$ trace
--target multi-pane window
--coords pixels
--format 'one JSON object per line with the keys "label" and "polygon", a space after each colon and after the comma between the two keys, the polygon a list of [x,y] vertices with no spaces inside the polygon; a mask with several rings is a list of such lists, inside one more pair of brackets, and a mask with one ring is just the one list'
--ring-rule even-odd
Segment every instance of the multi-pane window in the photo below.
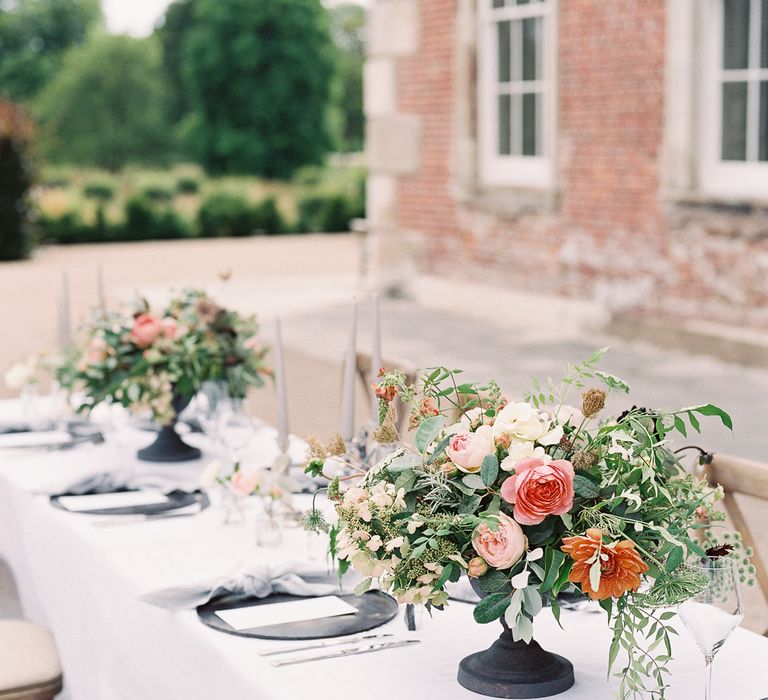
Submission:
{"label": "multi-pane window", "polygon": [[768,161],[768,0],[723,0],[721,83],[722,120],[721,125],[721,158],[725,161]]}
{"label": "multi-pane window", "polygon": [[548,112],[552,110],[552,62],[548,54],[551,49],[551,8],[554,0],[480,0],[479,75],[481,166],[485,179],[498,184],[531,184],[535,186],[546,184],[548,167]]}

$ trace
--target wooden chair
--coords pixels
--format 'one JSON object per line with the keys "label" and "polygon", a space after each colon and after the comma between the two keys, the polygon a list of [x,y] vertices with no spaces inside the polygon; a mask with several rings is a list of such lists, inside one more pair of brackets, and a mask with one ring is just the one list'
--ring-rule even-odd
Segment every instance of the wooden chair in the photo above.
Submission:
{"label": "wooden chair", "polygon": [[[742,494],[758,498],[768,503],[768,464],[720,453],[715,453],[710,463],[705,466],[706,479],[711,486],[721,485],[724,491],[724,506],[735,527],[741,534],[744,545],[753,549],[752,561],[756,570],[756,577],[764,597],[768,602],[768,573],[757,548],[755,539],[735,498],[735,494]],[[768,635],[768,629],[764,634]]]}
{"label": "wooden chair", "polygon": [[52,636],[44,628],[26,621],[7,619],[0,622],[0,700],[52,700],[63,688],[62,668]]}
{"label": "wooden chair", "polygon": [[[362,383],[366,396],[371,396],[372,389],[371,375],[372,371],[371,364],[372,361],[370,353],[358,352],[356,360],[356,367],[358,377]],[[388,370],[400,370],[404,372],[408,384],[412,384],[417,380],[417,375],[416,371],[403,362],[384,361],[383,366]],[[399,434],[403,436],[403,428],[406,424],[407,412],[402,404],[399,404],[395,426]],[[377,416],[371,416],[371,419],[375,420]]]}

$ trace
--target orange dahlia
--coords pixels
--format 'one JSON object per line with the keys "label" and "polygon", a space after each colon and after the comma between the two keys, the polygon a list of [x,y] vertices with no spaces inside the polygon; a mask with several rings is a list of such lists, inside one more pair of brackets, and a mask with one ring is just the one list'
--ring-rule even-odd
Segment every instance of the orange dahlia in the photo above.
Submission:
{"label": "orange dahlia", "polygon": [[[574,564],[569,575],[569,581],[580,585],[582,591],[594,600],[601,600],[610,597],[619,597],[630,590],[637,590],[641,582],[640,575],[648,571],[648,566],[641,558],[631,540],[624,540],[604,544],[601,529],[593,528],[586,531],[586,536],[564,537],[562,550],[574,559]],[[600,563],[600,580],[597,590],[593,590],[590,578],[590,570],[598,559]]]}

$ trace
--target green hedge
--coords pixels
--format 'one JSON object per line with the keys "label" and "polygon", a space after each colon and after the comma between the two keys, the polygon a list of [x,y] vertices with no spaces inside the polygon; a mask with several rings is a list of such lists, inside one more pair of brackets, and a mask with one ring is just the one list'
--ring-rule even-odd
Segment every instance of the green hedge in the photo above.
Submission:
{"label": "green hedge", "polygon": [[337,193],[305,195],[298,203],[298,222],[287,222],[273,196],[252,205],[245,196],[233,192],[221,191],[210,194],[202,203],[195,222],[188,222],[174,209],[173,202],[145,190],[142,194],[134,196],[126,202],[122,221],[110,223],[105,212],[106,195],[90,194],[98,203],[93,221],[87,223],[77,211],[71,211],[59,216],[41,215],[37,223],[39,239],[45,242],[66,244],[188,238],[263,235],[274,235],[292,232],[347,232],[350,220],[364,215],[364,204],[360,193],[354,196]]}

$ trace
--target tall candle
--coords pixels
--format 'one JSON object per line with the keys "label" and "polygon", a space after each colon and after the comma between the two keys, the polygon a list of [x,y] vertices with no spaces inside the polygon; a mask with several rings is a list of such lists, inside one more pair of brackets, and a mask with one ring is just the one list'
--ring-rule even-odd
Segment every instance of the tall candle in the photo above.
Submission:
{"label": "tall candle", "polygon": [[278,317],[275,321],[276,338],[275,355],[275,376],[276,398],[276,418],[278,434],[278,446],[282,452],[287,451],[289,431],[288,404],[285,374],[285,362],[280,321]]}
{"label": "tall candle", "polygon": [[351,328],[344,367],[340,419],[340,433],[344,441],[348,443],[353,440],[355,429],[355,380],[357,360],[356,356],[357,324],[357,302],[354,302],[352,310]]}
{"label": "tall candle", "polygon": [[65,352],[71,342],[70,295],[68,272],[65,270],[62,274],[62,279],[61,292],[58,301],[58,334],[59,348],[61,352]]}
{"label": "tall candle", "polygon": [[[371,373],[370,382],[372,385],[378,383],[378,373],[382,365],[381,342],[380,311],[380,301],[378,293],[374,293],[372,298],[373,312],[373,321],[371,363]],[[372,396],[371,411],[371,417],[374,422],[378,423],[378,401],[373,388],[371,386],[370,391]]]}
{"label": "tall candle", "polygon": [[106,312],[107,305],[106,300],[106,296],[104,284],[103,268],[100,262],[97,267],[97,294],[99,307],[102,312]]}

